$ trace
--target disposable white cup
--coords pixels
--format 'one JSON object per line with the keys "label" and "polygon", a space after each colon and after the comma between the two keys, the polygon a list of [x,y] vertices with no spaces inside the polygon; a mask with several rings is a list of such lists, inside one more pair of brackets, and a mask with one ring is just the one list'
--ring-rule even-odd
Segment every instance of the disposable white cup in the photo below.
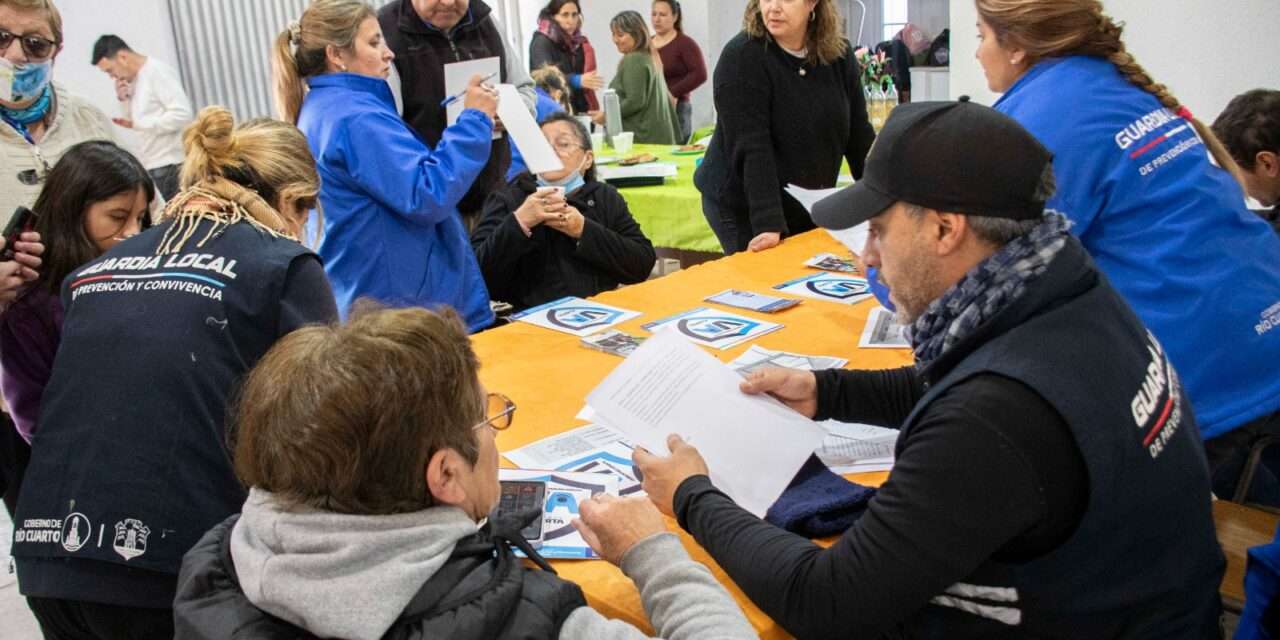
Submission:
{"label": "disposable white cup", "polygon": [[634,132],[623,132],[613,136],[612,145],[616,152],[622,154],[628,153],[631,150],[634,138]]}
{"label": "disposable white cup", "polygon": [[605,142],[605,136],[603,132],[593,132],[590,137],[592,149],[598,153],[603,150]]}

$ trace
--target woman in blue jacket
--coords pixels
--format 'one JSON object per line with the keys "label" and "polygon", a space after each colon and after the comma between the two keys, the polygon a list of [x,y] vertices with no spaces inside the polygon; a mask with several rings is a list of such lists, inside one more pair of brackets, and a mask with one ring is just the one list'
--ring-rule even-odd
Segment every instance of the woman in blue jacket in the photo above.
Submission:
{"label": "woman in blue jacket", "polygon": [[[977,54],[992,90],[1004,94],[994,107],[1016,119],[1053,152],[1059,191],[1047,203],[1070,218],[1075,232],[1100,267],[1166,349],[1188,393],[1202,431],[1216,494],[1229,499],[1251,444],[1267,433],[1280,433],[1280,286],[1280,242],[1265,222],[1247,210],[1242,189],[1231,173],[1236,166],[1215,136],[1134,60],[1121,39],[1122,28],[1104,14],[1099,0],[976,0],[981,40]],[[1279,464],[1261,470],[1250,497],[1280,505]],[[1135,391],[1135,415],[1148,404],[1159,410],[1164,398],[1149,398]],[[1210,153],[1222,168],[1211,165]]]}
{"label": "woman in blue jacket", "polygon": [[344,319],[357,299],[365,296],[391,306],[453,306],[474,332],[493,323],[488,295],[456,206],[486,164],[490,150],[497,95],[474,78],[462,100],[465,108],[454,125],[450,126],[435,149],[429,148],[399,117],[386,79],[394,54],[386,47],[374,10],[359,0],[322,0],[313,4],[277,38],[274,57],[277,109],[281,118],[296,123],[306,136],[322,176],[321,205],[323,232],[318,248]]}

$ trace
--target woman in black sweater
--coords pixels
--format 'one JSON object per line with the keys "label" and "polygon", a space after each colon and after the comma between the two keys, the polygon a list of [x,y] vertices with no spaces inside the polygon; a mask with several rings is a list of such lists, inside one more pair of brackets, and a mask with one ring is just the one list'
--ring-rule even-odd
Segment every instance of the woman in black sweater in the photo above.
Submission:
{"label": "woman in black sweater", "polygon": [[505,187],[489,196],[471,242],[491,297],[523,309],[567,296],[588,297],[624,284],[639,283],[648,277],[656,259],[654,248],[630,213],[624,200],[614,187],[595,180],[589,134],[581,123],[565,112],[548,116],[541,128],[563,162],[565,169],[537,177],[523,172]]}
{"label": "woman in black sweater", "polygon": [[841,17],[830,0],[806,0],[794,3],[774,3],[766,14],[757,0],[751,0],[747,7],[743,31],[724,47],[713,75],[713,89],[718,121],[707,155],[695,175],[695,184],[702,193],[704,214],[727,254],[747,249],[758,251],[776,246],[783,237],[815,228],[803,206],[782,191],[789,182],[807,188],[833,188],[843,159],[847,159],[854,177],[861,178],[866,155],[876,134],[869,122],[859,77],[861,72],[848,42],[840,34]]}

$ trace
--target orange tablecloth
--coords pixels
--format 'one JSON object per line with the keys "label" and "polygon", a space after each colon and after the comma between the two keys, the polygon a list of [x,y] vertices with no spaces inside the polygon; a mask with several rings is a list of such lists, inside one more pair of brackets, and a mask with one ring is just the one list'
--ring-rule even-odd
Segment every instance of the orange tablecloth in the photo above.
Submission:
{"label": "orange tablecloth", "polygon": [[[480,378],[488,389],[508,394],[518,406],[514,425],[498,436],[499,451],[508,451],[583,424],[573,416],[582,408],[586,396],[621,360],[615,356],[580,347],[577,337],[521,323],[517,323],[474,336],[474,346],[481,362]],[[598,301],[644,313],[618,328],[636,335],[646,335],[641,324],[704,304],[704,298],[729,287],[767,293],[775,285],[813,271],[803,266],[805,259],[822,252],[846,252],[825,231],[815,230],[786,240],[778,247],[759,254],[743,253],[700,265],[657,279],[599,295]],[[734,311],[784,324],[784,328],[728,350],[713,352],[727,363],[754,344],[771,349],[848,358],[850,368],[874,369],[899,367],[912,362],[908,350],[856,348],[858,340],[874,300],[851,306],[809,298],[796,307],[776,314],[757,314],[741,310]],[[560,575],[581,585],[590,604],[601,612],[651,631],[634,584],[613,566],[602,561],[552,561]],[[694,558],[708,565],[719,580],[731,591],[762,638],[786,638],[786,632],[755,607],[687,533],[679,532],[683,542]],[[888,474],[872,473],[853,477],[862,484],[879,485]],[[669,528],[678,532],[678,526],[669,519]]]}

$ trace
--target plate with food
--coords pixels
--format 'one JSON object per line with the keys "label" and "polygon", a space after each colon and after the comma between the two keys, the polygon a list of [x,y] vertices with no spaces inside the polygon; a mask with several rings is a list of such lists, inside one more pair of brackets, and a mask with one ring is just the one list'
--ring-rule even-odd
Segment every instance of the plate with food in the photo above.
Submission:
{"label": "plate with food", "polygon": [[707,148],[705,145],[699,144],[694,144],[690,145],[684,145],[673,148],[672,155],[696,155],[704,153]]}
{"label": "plate with food", "polygon": [[622,166],[632,166],[657,161],[657,157],[650,153],[641,153],[625,157],[617,163]]}
{"label": "plate with food", "polygon": [[605,165],[617,163],[619,160],[619,158],[615,156],[597,156],[594,161],[594,164],[599,165]]}

